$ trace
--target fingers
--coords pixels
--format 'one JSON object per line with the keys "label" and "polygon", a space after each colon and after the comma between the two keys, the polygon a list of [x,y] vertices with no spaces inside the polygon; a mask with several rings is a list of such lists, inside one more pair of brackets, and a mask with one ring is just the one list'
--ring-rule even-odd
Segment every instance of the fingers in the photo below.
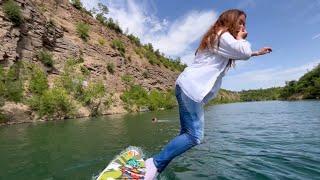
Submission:
{"label": "fingers", "polygon": [[245,27],[243,27],[243,32],[247,33],[247,31]]}
{"label": "fingers", "polygon": [[272,48],[270,47],[265,47],[268,51],[272,52]]}
{"label": "fingers", "polygon": [[261,48],[258,54],[258,55],[262,55],[272,52],[272,48],[270,47],[265,47]]}
{"label": "fingers", "polygon": [[272,52],[272,48],[270,47],[264,47],[263,50],[264,51],[267,53],[268,53]]}

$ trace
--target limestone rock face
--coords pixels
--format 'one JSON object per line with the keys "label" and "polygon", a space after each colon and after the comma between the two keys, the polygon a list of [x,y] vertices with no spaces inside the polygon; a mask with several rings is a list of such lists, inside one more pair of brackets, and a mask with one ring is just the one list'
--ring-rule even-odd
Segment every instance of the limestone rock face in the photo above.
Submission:
{"label": "limestone rock face", "polygon": [[[44,67],[48,74],[48,79],[49,83],[53,81],[52,78],[58,76],[63,70],[65,63],[68,58],[83,58],[82,64],[90,71],[89,80],[102,80],[107,89],[107,93],[113,93],[115,98],[114,103],[110,108],[101,108],[105,114],[110,114],[124,112],[123,105],[119,97],[126,87],[125,83],[120,79],[124,75],[129,75],[133,77],[134,83],[139,84],[147,90],[155,89],[166,90],[174,88],[175,81],[180,72],[170,70],[162,65],[153,65],[144,57],[141,58],[135,51],[137,47],[126,35],[120,34],[110,29],[103,26],[96,20],[88,14],[73,7],[68,0],[15,0],[21,8],[23,18],[23,22],[20,26],[15,26],[6,15],[3,9],[4,0],[0,0],[0,64],[5,67],[9,67],[18,61],[28,61],[34,63],[41,64],[37,58],[37,53],[41,50],[49,51],[53,56],[54,70],[49,70]],[[89,37],[87,42],[84,42],[77,33],[76,27],[78,22],[84,22],[90,25]],[[122,41],[125,47],[125,55],[110,46],[113,40],[118,40]],[[107,64],[114,64],[114,73],[110,73],[107,69]],[[88,114],[85,109],[82,109],[80,114],[84,116]],[[104,41],[103,45],[99,43],[100,39]]]}
{"label": "limestone rock face", "polygon": [[[4,13],[1,5],[0,18],[0,60],[1,63],[8,66],[12,65],[15,61],[20,60],[25,60],[29,61],[33,59],[36,53],[41,49],[45,48],[51,50],[56,47],[63,46],[65,40],[63,40],[63,30],[57,26],[56,26],[49,20],[47,20],[45,16],[43,16],[32,2],[25,0],[21,0],[17,1],[20,6],[22,11],[23,21],[24,21],[21,25],[17,27],[11,22],[9,20]],[[62,42],[62,45],[58,44]]]}
{"label": "limestone rock face", "polygon": [[[165,90],[173,87],[176,78],[179,72],[175,72],[162,66],[151,65],[146,58],[141,58],[134,52],[135,46],[125,35],[119,34],[109,29],[104,27],[92,17],[76,9],[66,0],[50,0],[46,1],[40,0],[17,0],[20,6],[22,11],[24,23],[16,28],[13,23],[8,19],[3,11],[2,6],[0,6],[0,63],[6,66],[10,66],[16,61],[20,60],[25,61],[37,61],[36,56],[38,51],[44,49],[50,51],[54,56],[54,66],[60,71],[66,60],[71,57],[78,57],[82,56],[85,65],[93,68],[93,76],[106,76],[106,84],[109,84],[109,88],[116,91],[123,90],[124,87],[120,77],[125,74],[133,76],[136,83],[140,84],[147,89],[158,88],[156,89]],[[90,26],[90,36],[88,42],[83,42],[79,37],[76,31],[76,26],[77,22],[87,22]],[[110,46],[112,40],[119,39],[125,44],[126,52],[125,58],[121,54]],[[116,68],[114,74],[110,74],[106,70],[107,63],[114,63]],[[99,45],[98,40],[105,39],[105,45]],[[148,78],[143,77],[143,73],[146,69],[149,74]],[[130,62],[127,61],[128,57],[130,57]]]}

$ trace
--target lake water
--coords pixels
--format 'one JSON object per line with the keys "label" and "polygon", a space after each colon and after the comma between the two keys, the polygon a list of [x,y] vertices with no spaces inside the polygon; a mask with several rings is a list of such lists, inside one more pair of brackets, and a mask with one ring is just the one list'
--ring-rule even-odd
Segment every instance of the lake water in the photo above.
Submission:
{"label": "lake water", "polygon": [[[266,102],[256,102],[225,104],[206,107],[205,112],[205,138],[203,144],[197,146],[175,159],[161,176],[160,179],[284,179],[320,179],[320,101],[270,101]],[[108,116],[96,118],[12,125],[0,127],[0,179],[35,179],[47,180],[56,179],[91,179],[99,173],[115,155],[125,148],[130,145],[142,147],[149,156],[156,153],[173,137],[179,132],[178,111],[174,110],[167,111]],[[150,122],[154,115],[161,121],[157,123]]]}

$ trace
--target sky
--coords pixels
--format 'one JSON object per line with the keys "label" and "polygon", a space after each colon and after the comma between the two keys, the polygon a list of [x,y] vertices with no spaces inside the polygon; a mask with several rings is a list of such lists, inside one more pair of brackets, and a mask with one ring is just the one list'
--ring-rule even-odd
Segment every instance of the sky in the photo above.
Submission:
{"label": "sky", "polygon": [[142,43],[152,43],[154,49],[158,49],[168,57],[174,58],[180,57],[182,62],[188,65],[193,62],[194,54],[203,35],[223,11],[235,8],[245,11],[247,15],[247,30],[249,34],[247,39],[251,44],[253,50],[257,50],[265,46],[272,47],[273,52],[264,56],[255,57],[251,58],[247,61],[237,61],[235,69],[231,69],[223,79],[222,88],[235,91],[275,87],[284,86],[286,81],[297,80],[304,74],[320,63],[320,0],[227,0],[229,1],[221,0],[81,0],[86,9],[90,10],[100,2],[104,4],[108,7],[110,12],[107,16],[116,20],[124,31],[139,37]]}

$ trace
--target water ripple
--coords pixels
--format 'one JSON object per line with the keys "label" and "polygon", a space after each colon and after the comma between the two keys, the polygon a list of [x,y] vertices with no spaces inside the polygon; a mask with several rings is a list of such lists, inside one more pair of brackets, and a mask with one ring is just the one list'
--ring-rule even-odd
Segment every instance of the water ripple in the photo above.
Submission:
{"label": "water ripple", "polygon": [[[206,107],[205,112],[205,138],[202,144],[195,147],[173,160],[166,170],[160,175],[159,179],[164,180],[180,179],[184,180],[213,179],[225,180],[242,179],[320,179],[320,101],[299,101],[293,102],[277,101],[259,102],[225,104]],[[148,156],[159,152],[166,143],[179,132],[179,119],[177,109],[169,111],[153,112],[111,116],[88,119],[30,124],[26,124],[4,127],[0,127],[0,179],[93,179],[117,153],[129,145],[142,146]],[[152,123],[151,118],[155,116],[162,121],[158,123]]]}

